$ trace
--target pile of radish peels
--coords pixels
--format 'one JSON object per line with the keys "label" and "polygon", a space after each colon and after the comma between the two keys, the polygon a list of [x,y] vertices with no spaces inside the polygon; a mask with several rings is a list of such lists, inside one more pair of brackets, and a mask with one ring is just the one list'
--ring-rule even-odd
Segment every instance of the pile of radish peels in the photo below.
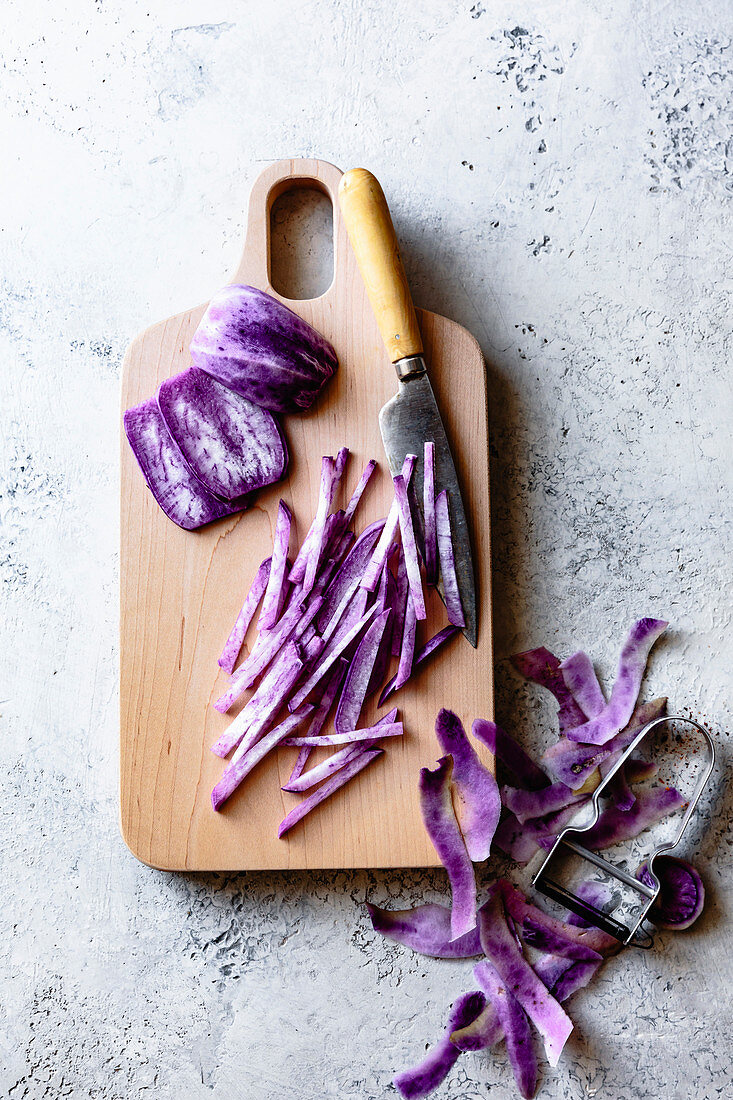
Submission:
{"label": "pile of radish peels", "polygon": [[[368,727],[359,725],[366,701],[379,691],[379,707],[414,676],[417,670],[465,625],[456,576],[447,494],[435,495],[434,445],[425,443],[424,526],[411,487],[417,456],[406,455],[401,473],[394,478],[394,498],[387,517],[366,527],[357,537],[352,527],[358,506],[377,464],[368,462],[345,509],[334,507],[350,454],[347,448],[322,459],[319,496],[313,521],[294,559],[290,561],[292,514],[285,501],[279,504],[271,556],[259,567],[218,661],[231,680],[213,706],[226,714],[248,694],[247,700],[211,748],[216,755],[231,760],[212,792],[213,809],[219,811],[254,767],[279,746],[297,747],[300,751],[284,790],[305,796],[279,824],[280,837],[385,752],[380,742],[405,732],[395,708]],[[418,647],[417,626],[427,617],[423,577],[432,586],[442,581],[449,624]],[[305,770],[312,748],[326,746],[336,750],[327,760]],[[250,651],[237,667],[245,638],[259,608],[257,635]],[[397,658],[396,673],[385,684],[393,657]],[[333,710],[333,729],[325,729]]]}
{"label": "pile of radish peels", "polygon": [[[368,904],[372,927],[384,936],[430,957],[458,959],[482,957],[472,970],[478,988],[461,996],[452,1006],[443,1036],[418,1065],[395,1076],[394,1085],[405,1100],[427,1096],[443,1081],[464,1050],[487,1050],[504,1039],[517,1086],[523,1098],[535,1095],[540,1071],[533,1045],[533,1028],[539,1033],[550,1065],[556,1065],[573,1025],[561,1004],[592,979],[604,960],[621,949],[619,941],[573,915],[565,923],[529,902],[518,888],[502,877],[490,885],[484,902],[478,906],[475,868],[497,847],[521,864],[548,847],[644,725],[666,713],[666,698],[640,705],[638,696],[649,650],[668,624],[645,618],[634,624],[622,650],[617,678],[607,703],[588,656],[580,652],[562,663],[544,648],[511,658],[522,675],[553,692],[559,704],[560,739],[542,758],[552,779],[511,736],[492,722],[477,719],[470,732],[493,752],[498,764],[512,782],[499,787],[492,773],[483,766],[457,715],[442,709],[436,721],[436,736],[444,754],[436,769],[422,768],[418,785],[424,824],[449,878],[452,907],[430,904],[393,913]],[[686,804],[675,788],[654,787],[634,790],[632,784],[654,777],[655,765],[634,759],[626,763],[586,844],[592,849],[606,848],[636,835]],[[698,873],[683,861],[666,856],[661,894],[651,915],[661,928],[687,928],[701,912],[705,894]],[[615,902],[601,882],[582,883],[578,894],[593,906],[611,913]],[[637,876],[649,875],[643,864]]]}

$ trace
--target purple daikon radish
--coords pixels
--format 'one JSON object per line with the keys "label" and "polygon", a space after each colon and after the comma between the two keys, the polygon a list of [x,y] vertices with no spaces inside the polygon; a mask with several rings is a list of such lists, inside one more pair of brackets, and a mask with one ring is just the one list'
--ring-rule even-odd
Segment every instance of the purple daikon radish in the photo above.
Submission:
{"label": "purple daikon radish", "polygon": [[380,690],[383,684],[390,664],[394,613],[393,609],[396,593],[396,586],[395,581],[389,568],[385,566],[383,577],[385,581],[384,608],[392,611],[387,622],[377,654],[367,689],[367,699],[375,692]]}
{"label": "purple daikon radish", "polygon": [[397,569],[396,586],[396,594],[394,608],[395,613],[393,623],[393,637],[391,649],[392,655],[399,657],[401,650],[408,592],[408,583],[404,555],[400,552]]}
{"label": "purple daikon radish", "polygon": [[490,905],[482,908],[479,923],[481,942],[485,954],[496,969],[505,985],[513,994],[540,1033],[550,1065],[557,1065],[563,1047],[572,1030],[573,1025],[565,1012],[549,993],[524,957],[506,921],[501,897],[497,890],[493,895]]}
{"label": "purple daikon radish", "polygon": [[498,884],[505,909],[514,922],[523,939],[527,930],[541,929],[553,937],[557,944],[550,949],[551,953],[576,960],[595,960],[617,948],[618,944],[615,938],[596,928],[583,928],[572,926],[546,912],[528,901],[520,889],[507,880],[501,879]]}
{"label": "purple daikon radish", "polygon": [[343,632],[337,631],[326,647],[314,669],[289,703],[290,709],[295,709],[303,703],[316,685],[327,673],[335,662],[361,634],[377,609],[373,606]]}
{"label": "purple daikon radish", "polygon": [[307,594],[314,585],[323,547],[324,531],[333,495],[335,483],[335,468],[334,459],[330,456],[324,456],[322,460],[319,498],[313,526],[313,534],[304,576],[304,590]]}
{"label": "purple daikon radish", "polygon": [[315,736],[290,737],[283,743],[293,747],[299,747],[305,745],[328,747],[361,742],[373,742],[383,738],[403,736],[404,731],[403,722],[391,722],[365,727],[360,729],[346,730],[340,733],[332,733]]}
{"label": "purple daikon radish", "polygon": [[[381,571],[389,553],[389,549],[395,537],[400,522],[399,515],[399,505],[395,496],[392,502],[390,509],[377,545],[361,579],[361,587],[371,592],[376,589]],[[401,475],[406,482],[411,481],[417,456],[408,454],[404,459]]]}
{"label": "purple daikon radish", "polygon": [[355,730],[365,701],[370,680],[388,621],[391,615],[391,609],[386,609],[376,616],[361,640],[352,659],[336,711],[334,725],[336,733],[340,734],[347,730]]}
{"label": "purple daikon radish", "polygon": [[510,660],[521,675],[543,687],[554,695],[560,706],[558,717],[561,732],[567,729],[584,723],[587,717],[575,700],[566,685],[561,672],[559,659],[543,646],[536,649],[513,655]]}
{"label": "purple daikon radish", "polygon": [[288,506],[280,499],[278,509],[269,578],[258,623],[258,630],[267,630],[274,626],[277,620],[285,583],[292,515]]}
{"label": "purple daikon radish", "polygon": [[532,1036],[528,1017],[525,1011],[513,995],[490,961],[486,960],[474,965],[473,973],[482,990],[488,997],[496,1013],[500,1025],[504,1033],[509,1059],[517,1086],[522,1097],[531,1098],[536,1090],[538,1074],[537,1060],[532,1047]]}
{"label": "purple daikon radish", "polygon": [[[321,733],[344,678],[348,669],[348,661],[342,658],[334,668],[317,705],[307,732],[315,736]],[[311,745],[302,745],[288,781],[289,784],[295,782],[302,774],[312,749]]]}
{"label": "purple daikon radish", "polygon": [[476,926],[476,885],[473,865],[467,850],[453,807],[451,795],[452,757],[446,756],[440,760],[436,769],[421,768],[419,786],[421,813],[426,830],[440,859],[448,874],[452,893],[451,924],[452,938],[458,938]]}
{"label": "purple daikon radish", "polygon": [[482,742],[510,773],[519,784],[529,790],[536,790],[549,785],[549,779],[513,737],[493,722],[485,719],[476,719],[472,725],[472,735]]}
{"label": "purple daikon radish", "polygon": [[393,478],[395,495],[398,506],[399,523],[404,554],[410,595],[415,609],[415,615],[418,620],[425,620],[426,612],[415,536],[405,480],[400,474]]}
{"label": "purple daikon radish", "polygon": [[588,718],[593,718],[600,714],[606,705],[606,701],[590,658],[584,651],[578,651],[561,663],[559,667],[566,686],[581,709]]}
{"label": "purple daikon radish", "polygon": [[260,565],[235,622],[218,662],[219,666],[228,673],[232,673],[242,647],[244,639],[260,600],[265,592],[270,571],[271,559],[266,559]]}
{"label": "purple daikon radish", "polygon": [[214,708],[223,713],[227,712],[241,696],[268,667],[272,662],[303,618],[304,613],[301,604],[296,602],[282,617],[280,621],[261,643],[254,647],[252,652],[236,672],[228,690],[214,702]]}
{"label": "purple daikon radish", "polygon": [[277,299],[254,287],[245,285],[228,285],[213,296],[191,341],[190,352],[194,364],[259,406],[282,412],[296,412],[310,407],[339,364],[333,346],[311,326]]}
{"label": "purple daikon radish", "polygon": [[403,1100],[418,1100],[428,1095],[441,1084],[455,1064],[462,1052],[449,1040],[453,1033],[466,1027],[483,1011],[486,1003],[483,993],[473,991],[460,996],[452,1006],[443,1036],[429,1051],[427,1055],[420,1064],[395,1076],[392,1081]]}
{"label": "purple daikon radish", "polygon": [[[394,681],[394,690],[398,690],[409,680],[413,667],[417,625],[415,608],[411,597],[408,591],[408,597],[404,621],[402,643],[397,671]],[[380,706],[383,701],[380,697]]]}
{"label": "purple daikon radish", "polygon": [[212,791],[211,800],[214,811],[218,811],[256,765],[273,749],[278,745],[306,718],[313,708],[305,705],[301,710],[290,715],[279,725],[266,734],[240,756],[235,756],[227,769]]}
{"label": "purple daikon radish", "polygon": [[437,739],[444,753],[452,755],[453,761],[453,770],[451,779],[453,804],[456,816],[469,856],[474,863],[484,861],[489,857],[492,840],[498,824],[501,810],[501,802],[495,778],[489,770],[483,765],[470,742],[458,717],[450,710],[440,709],[435,726]]}
{"label": "purple daikon radish", "polygon": [[263,679],[257,690],[212,747],[212,752],[221,757],[225,757],[234,748],[240,745],[244,736],[254,727],[257,732],[261,732],[274,714],[272,707],[275,702],[280,707],[305,666],[295,643],[290,642],[284,648]]}
{"label": "purple daikon radish", "polygon": [[167,517],[183,529],[192,530],[245,509],[251,504],[251,495],[231,501],[223,501],[208,490],[194,475],[169,431],[158,406],[158,401],[154,398],[124,412],[124,430],[147,485],[154,498]]}
{"label": "purple daikon radish", "polygon": [[[357,744],[353,745],[345,745],[319,764],[311,768],[306,772],[300,771],[296,777],[292,775],[281,789],[293,793],[301,793],[310,789],[342,768],[353,758],[363,752],[363,745]],[[313,746],[303,745],[300,753],[311,750]]]}
{"label": "purple daikon radish", "polygon": [[473,957],[482,954],[478,926],[456,939],[451,939],[451,910],[445,906],[429,903],[411,909],[399,911],[388,911],[367,903],[373,929],[389,939],[430,957],[460,959]]}
{"label": "purple daikon radish", "polygon": [[448,495],[445,489],[436,498],[436,520],[438,552],[445,604],[449,620],[452,624],[461,628],[465,628],[465,617],[463,612],[455,566],[455,560],[451,530]]}
{"label": "purple daikon radish", "polygon": [[[458,633],[458,628],[454,626],[447,626],[436,633],[418,652],[413,661],[410,679],[428,659],[438,651],[453,637]],[[377,705],[381,707],[396,689],[396,676],[391,679],[381,694]]]}
{"label": "purple daikon radish", "polygon": [[254,404],[198,368],[192,367],[162,382],[158,394],[158,405],[167,427],[194,475],[214,495],[224,500],[233,500],[279,480],[286,474],[288,454],[283,435],[272,413]]}
{"label": "purple daikon radish", "polygon": [[566,731],[570,740],[597,745],[603,745],[624,728],[631,718],[637,699],[649,653],[654,643],[669,625],[666,621],[649,618],[643,618],[634,624],[622,648],[617,676],[608,702],[602,712],[582,725]]}
{"label": "purple daikon radish", "polygon": [[546,816],[574,803],[581,800],[584,796],[575,792],[563,783],[559,782],[538,790],[528,791],[520,788],[505,786],[501,788],[501,801],[515,816],[521,824],[530,819]]}
{"label": "purple daikon radish", "polygon": [[304,799],[289,812],[280,824],[277,837],[281,838],[292,828],[317,806],[334,793],[375,760],[383,755],[384,749],[366,749],[353,758],[339,771],[330,777],[319,787]]}
{"label": "purple daikon radish", "polygon": [[593,746],[571,741],[563,737],[546,751],[543,757],[549,771],[560,780],[576,790],[582,787],[588,777],[602,762],[626,748],[645,725],[665,714],[667,707],[667,697],[660,697],[645,703],[637,705],[627,727],[603,746]]}
{"label": "purple daikon radish", "polygon": [[424,445],[423,511],[424,519],[424,543],[425,549],[424,558],[426,581],[429,585],[436,585],[438,581],[438,565],[436,519],[434,445],[433,441],[426,441]]}
{"label": "purple daikon radish", "polygon": [[352,519],[365,489],[377,464],[375,460],[371,459],[366,465],[362,473],[359,481],[349,502],[345,511],[345,522],[348,526]]}
{"label": "purple daikon radish", "polygon": [[[332,633],[350,599],[359,587],[362,576],[384,527],[384,521],[377,521],[369,526],[360,534],[340,568],[333,578],[325,596],[324,605],[317,621],[317,626],[323,637],[330,628]],[[330,627],[335,616],[336,623]]]}

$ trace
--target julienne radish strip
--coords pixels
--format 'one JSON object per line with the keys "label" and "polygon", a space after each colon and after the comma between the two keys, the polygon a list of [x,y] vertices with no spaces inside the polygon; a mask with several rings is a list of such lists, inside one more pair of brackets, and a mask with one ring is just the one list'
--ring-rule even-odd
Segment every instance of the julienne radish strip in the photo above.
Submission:
{"label": "julienne radish strip", "polygon": [[[307,732],[310,736],[316,736],[321,733],[348,669],[349,662],[342,658],[335,667],[326,685],[320,700],[317,705]],[[295,782],[302,774],[312,749],[312,745],[303,745],[300,751],[288,781],[289,784]],[[282,789],[292,789],[288,787]]]}
{"label": "julienne radish strip", "polygon": [[296,645],[291,642],[284,647],[283,651],[263,679],[257,690],[221,735],[212,747],[212,753],[224,758],[237,746],[257,715],[264,709],[266,714],[270,713],[271,700],[277,696],[277,684],[284,674],[288,677],[291,669],[295,669],[298,675],[302,670],[304,665]]}
{"label": "julienne radish strip", "polygon": [[450,622],[461,628],[465,627],[465,617],[462,607],[456,571],[450,520],[448,493],[444,489],[436,498],[436,521],[438,553],[446,608]]}
{"label": "julienne radish strip", "polygon": [[306,594],[312,589],[320,561],[323,544],[324,530],[334,491],[336,481],[334,459],[325,455],[322,459],[320,492],[318,505],[313,527],[313,536],[305,571],[304,580],[304,590]]}
{"label": "julienne radish strip", "polygon": [[408,592],[408,585],[404,554],[400,551],[398,561],[396,580],[396,594],[393,606],[394,613],[393,626],[393,635],[391,649],[391,655],[399,657],[401,651]]}
{"label": "julienne radish strip", "polygon": [[334,575],[325,593],[324,604],[317,621],[317,627],[323,636],[330,636],[337,625],[350,599],[360,586],[360,582],[375,546],[384,528],[384,521],[379,520],[371,524],[359,535],[341,566]]}
{"label": "julienne radish strip", "polygon": [[377,615],[360,641],[350,665],[335,714],[334,727],[337,733],[356,728],[366,697],[369,684],[379,650],[392,610],[388,608]]}
{"label": "julienne radish strip", "polygon": [[289,812],[280,824],[277,837],[281,838],[318,805],[329,797],[380,756],[384,755],[382,749],[366,749],[348,762],[344,767],[304,799]]}
{"label": "julienne radish strip", "polygon": [[[414,604],[408,592],[403,628],[402,643],[399,658],[398,668],[395,677],[393,690],[397,690],[405,684],[412,674],[415,648],[417,622]],[[383,701],[380,697],[380,706]]]}
{"label": "julienne radish strip", "polygon": [[342,447],[336,455],[334,466],[334,489],[338,487],[346,467],[350,452],[348,447]]}
{"label": "julienne radish strip", "polygon": [[453,809],[451,794],[451,779],[453,768],[452,756],[445,756],[438,763],[438,767],[433,771],[427,768],[421,768],[419,782],[420,804],[424,824],[429,837],[448,875],[452,892],[451,925],[452,938],[458,938],[476,926],[476,884],[473,864],[470,858]]}
{"label": "julienne radish strip", "polygon": [[[452,626],[447,626],[436,633],[422,648],[417,654],[413,662],[410,679],[427,660],[440,649],[453,637],[459,632],[459,628]],[[384,688],[379,698],[378,705],[382,706],[396,690],[396,675]]]}
{"label": "julienne radish strip", "polygon": [[[344,746],[324,761],[305,772],[301,772],[296,776],[291,776],[281,789],[293,793],[301,793],[313,787],[339,770],[354,757],[360,754],[363,750],[363,746],[358,744]],[[303,745],[301,751],[313,749],[311,745]]]}
{"label": "julienne radish strip", "polygon": [[283,743],[293,747],[306,745],[317,746],[333,746],[349,744],[356,742],[372,742],[379,739],[391,737],[401,737],[404,732],[403,722],[391,722],[360,729],[348,730],[338,733],[324,734],[317,736],[305,735],[301,737],[290,737]]}
{"label": "julienne radish strip", "polygon": [[[368,591],[372,592],[376,589],[381,571],[387,559],[390,547],[395,537],[400,522],[399,515],[399,506],[395,498],[391,505],[383,530],[370,561],[364,572],[359,585]],[[416,461],[416,455],[408,454],[404,460],[400,476],[407,482],[411,481]]]}
{"label": "julienne radish strip", "polygon": [[230,765],[212,791],[212,806],[217,812],[220,808],[257,764],[274,748],[279,744],[306,718],[313,708],[305,705],[301,710],[290,715],[278,726],[263,737],[239,758],[235,757]]}
{"label": "julienne radish strip", "polygon": [[302,672],[305,663],[298,652],[297,658],[276,663],[273,667],[273,676],[271,684],[261,690],[259,704],[240,741],[235,750],[234,759],[244,754],[257,742],[285,702]]}
{"label": "julienne radish strip", "polygon": [[281,499],[278,509],[269,577],[257,628],[261,631],[270,629],[276,622],[286,579],[286,567],[289,544],[292,515],[287,505]]}
{"label": "julienne radish strip", "polygon": [[344,517],[346,524],[349,524],[353,518],[364,491],[377,465],[376,461],[372,459],[368,462],[363,471],[359,481],[349,502],[345,511]]}
{"label": "julienne radish strip", "polygon": [[261,635],[263,642],[259,648],[255,646],[251,654],[243,663],[235,675],[228,689],[214,704],[215,709],[225,714],[241,696],[268,667],[277,656],[302,618],[303,612],[301,603],[295,604],[287,611],[274,629],[265,636]]}
{"label": "julienne radish strip", "polygon": [[414,530],[405,480],[402,475],[398,475],[393,478],[395,495],[398,506],[399,523],[405,560],[410,594],[415,611],[415,615],[418,620],[424,620],[427,614],[425,604]]}
{"label": "julienne radish strip", "polygon": [[261,563],[244,601],[218,662],[219,666],[227,673],[232,674],[246,635],[260,601],[266,589],[271,567],[271,558]]}
{"label": "julienne radish strip", "polygon": [[438,580],[438,566],[435,497],[435,464],[434,460],[435,450],[434,442],[426,441],[424,445],[423,505],[424,525],[424,559],[426,582],[430,585],[436,585]]}
{"label": "julienne radish strip", "polygon": [[590,658],[584,651],[579,651],[562,662],[559,666],[564,682],[575,700],[588,718],[598,717],[607,704],[598,680]]}
{"label": "julienne radish strip", "polygon": [[311,691],[353,641],[357,639],[376,611],[376,607],[372,605],[350,628],[341,634],[337,633],[333,638],[322,654],[319,662],[304,684],[296,693],[288,705],[293,710],[300,706],[307,698]]}

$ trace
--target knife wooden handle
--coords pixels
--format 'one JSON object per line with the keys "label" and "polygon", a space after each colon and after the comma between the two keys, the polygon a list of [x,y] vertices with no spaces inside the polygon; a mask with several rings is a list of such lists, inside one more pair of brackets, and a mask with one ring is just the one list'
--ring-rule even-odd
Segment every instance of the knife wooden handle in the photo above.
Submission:
{"label": "knife wooden handle", "polygon": [[338,192],[340,206],[348,233],[385,346],[393,363],[408,356],[423,355],[423,346],[393,224],[382,188],[374,176],[365,169],[357,168],[346,172],[341,179]]}

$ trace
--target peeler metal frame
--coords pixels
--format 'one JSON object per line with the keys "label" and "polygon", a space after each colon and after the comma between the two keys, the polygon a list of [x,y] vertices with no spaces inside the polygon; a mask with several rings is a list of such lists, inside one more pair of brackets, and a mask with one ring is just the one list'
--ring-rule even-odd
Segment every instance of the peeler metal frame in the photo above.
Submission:
{"label": "peeler metal frame", "polygon": [[[677,846],[714,768],[715,752],[713,740],[707,730],[692,719],[678,715],[658,718],[647,724],[624,751],[593,793],[591,801],[592,813],[591,819],[581,827],[568,826],[559,835],[532,881],[532,885],[540,892],[614,937],[623,944],[648,948],[652,946],[652,934],[641,926],[660,892],[660,883],[653,866],[656,857],[673,849]],[[589,830],[597,823],[601,810],[599,803],[600,796],[642,741],[660,724],[678,722],[694,726],[701,735],[708,748],[708,762],[700,776],[674,839],[655,848],[648,859],[647,866],[655,886],[651,887],[629,875],[626,871],[585,847],[577,838]],[[567,849],[606,872],[610,877],[622,882],[644,898],[640,916],[630,928],[565,888],[548,876],[548,867],[561,848]]]}

